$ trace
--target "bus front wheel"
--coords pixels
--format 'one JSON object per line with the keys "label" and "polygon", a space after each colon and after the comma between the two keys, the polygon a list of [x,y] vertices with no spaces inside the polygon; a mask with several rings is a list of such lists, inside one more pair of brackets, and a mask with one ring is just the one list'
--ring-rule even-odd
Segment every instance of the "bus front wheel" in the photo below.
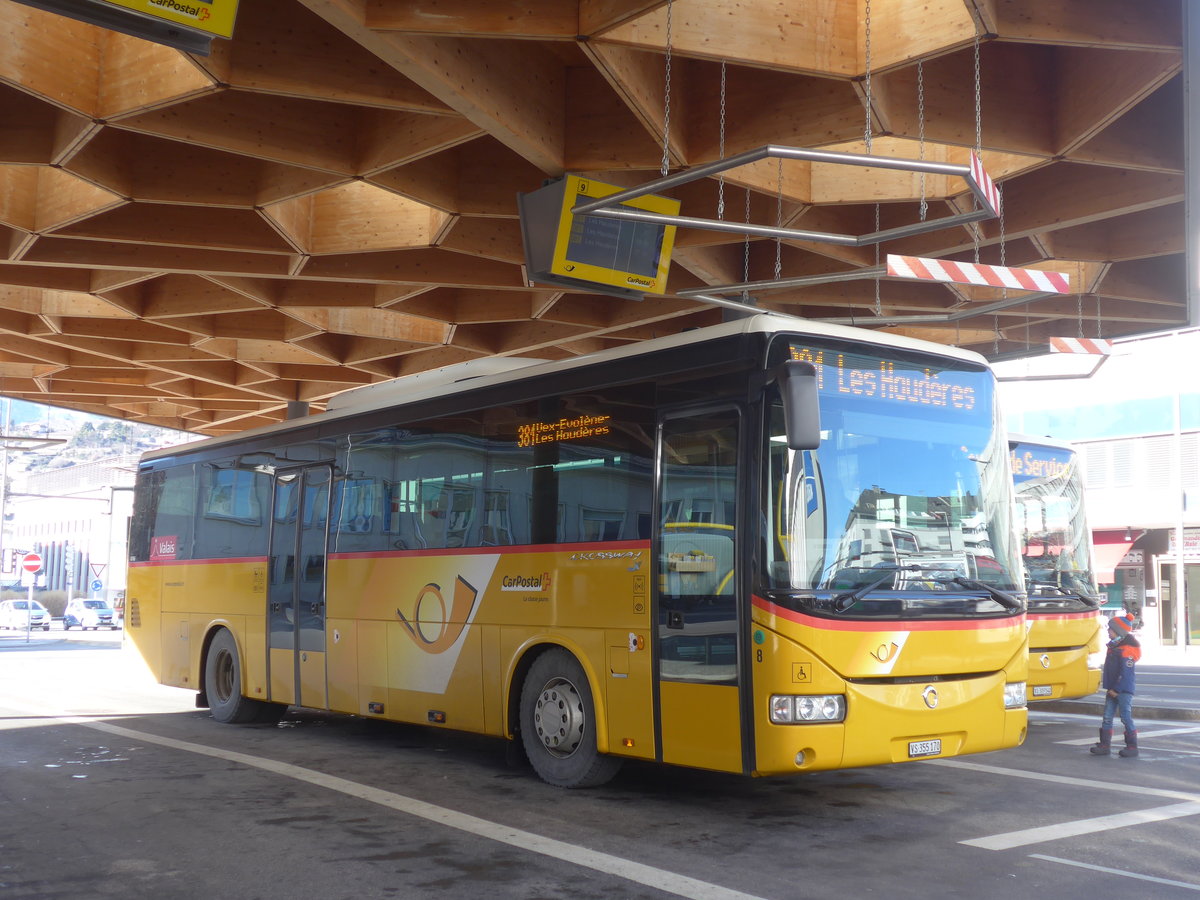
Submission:
{"label": "bus front wheel", "polygon": [[241,663],[236,641],[229,629],[221,628],[214,637],[210,645],[205,664],[205,692],[212,717],[220,722],[232,724],[277,721],[286,707],[245,697],[241,692],[242,677]]}
{"label": "bus front wheel", "polygon": [[609,781],[620,767],[622,760],[598,753],[596,742],[594,704],[588,679],[576,658],[561,647],[544,651],[533,663],[522,685],[520,716],[522,742],[528,758],[538,776],[551,785],[570,788],[594,787]]}

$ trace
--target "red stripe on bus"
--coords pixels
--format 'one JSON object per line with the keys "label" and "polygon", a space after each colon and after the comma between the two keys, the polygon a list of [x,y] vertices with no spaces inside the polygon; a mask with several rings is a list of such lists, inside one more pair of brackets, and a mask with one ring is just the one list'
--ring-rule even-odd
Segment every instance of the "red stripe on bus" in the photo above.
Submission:
{"label": "red stripe on bus", "polygon": [[1034,610],[1028,610],[1027,615],[1032,618],[1036,618],[1040,620],[1080,620],[1092,618],[1099,619],[1099,612],[1094,610],[1085,612],[1058,612],[1048,613],[1038,612]]}
{"label": "red stripe on bus", "polygon": [[644,541],[600,542],[561,544],[524,545],[431,549],[417,549],[331,552],[328,558],[343,560],[407,557],[426,557],[472,555],[495,555],[539,553],[588,552],[619,553],[634,550],[649,552],[649,543]]}
{"label": "red stripe on bus", "polygon": [[1005,619],[971,620],[947,619],[929,620],[892,619],[880,621],[846,621],[814,617],[787,609],[756,595],[753,599],[753,604],[765,612],[798,624],[829,631],[873,632],[896,631],[959,631],[1010,628],[1017,624],[1014,620],[1024,618],[1016,615]]}

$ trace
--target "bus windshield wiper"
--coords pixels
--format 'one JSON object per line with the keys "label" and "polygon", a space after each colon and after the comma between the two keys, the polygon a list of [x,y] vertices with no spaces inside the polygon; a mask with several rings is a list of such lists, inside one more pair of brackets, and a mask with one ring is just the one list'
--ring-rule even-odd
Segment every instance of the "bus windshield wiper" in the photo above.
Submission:
{"label": "bus windshield wiper", "polygon": [[1041,583],[1034,583],[1030,592],[1030,600],[1032,604],[1041,601],[1052,604],[1055,600],[1068,601],[1076,601],[1089,609],[1099,609],[1103,604],[1103,599],[1098,596],[1090,595],[1056,585]]}
{"label": "bus windshield wiper", "polygon": [[855,589],[841,593],[833,599],[833,609],[837,612],[844,612],[857,602],[880,586],[894,579],[897,572],[919,572],[952,571],[939,567],[932,567],[915,564],[907,565],[892,565],[879,568],[887,573],[879,578]]}
{"label": "bus windshield wiper", "polygon": [[999,590],[981,581],[958,576],[950,579],[951,582],[972,590],[980,590],[985,592],[1004,607],[1016,611],[1022,611],[1024,606],[1021,600],[1008,593]]}
{"label": "bus windshield wiper", "polygon": [[[1097,610],[1104,605],[1104,599],[1097,596],[1082,593],[1077,590],[1068,590],[1064,588],[1057,588],[1057,595],[1035,589],[1030,594],[1030,606],[1052,608],[1057,604],[1064,605],[1075,603],[1080,605],[1088,610]],[[1059,608],[1067,608],[1063,606]]]}
{"label": "bus windshield wiper", "polygon": [[1076,594],[1059,585],[1043,582],[1035,582],[1030,583],[1030,593],[1035,595],[1039,594],[1055,592],[1070,597]]}

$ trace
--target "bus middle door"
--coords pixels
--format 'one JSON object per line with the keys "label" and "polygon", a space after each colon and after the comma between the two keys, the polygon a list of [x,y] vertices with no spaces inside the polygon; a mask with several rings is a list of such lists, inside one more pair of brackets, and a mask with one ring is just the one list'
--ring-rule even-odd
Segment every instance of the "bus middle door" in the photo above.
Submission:
{"label": "bus middle door", "polygon": [[659,424],[659,514],[658,555],[657,688],[661,754],[663,762],[723,771],[744,772],[742,728],[739,699],[738,579],[737,486],[740,416],[736,408],[665,417]]}
{"label": "bus middle door", "polygon": [[325,575],[330,506],[331,466],[321,465],[276,473],[274,515],[269,554],[268,612],[270,701],[316,708],[327,708],[325,645]]}

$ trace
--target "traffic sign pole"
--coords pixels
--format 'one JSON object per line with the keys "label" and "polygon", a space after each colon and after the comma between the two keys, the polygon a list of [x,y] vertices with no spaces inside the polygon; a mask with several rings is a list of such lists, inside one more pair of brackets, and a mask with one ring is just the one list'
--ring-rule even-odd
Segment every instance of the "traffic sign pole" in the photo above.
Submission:
{"label": "traffic sign pole", "polygon": [[27,617],[26,642],[30,642],[34,585],[36,578],[36,573],[42,569],[42,558],[36,553],[28,553],[22,558],[21,565],[22,570],[27,573],[30,579],[28,587],[27,602]]}

